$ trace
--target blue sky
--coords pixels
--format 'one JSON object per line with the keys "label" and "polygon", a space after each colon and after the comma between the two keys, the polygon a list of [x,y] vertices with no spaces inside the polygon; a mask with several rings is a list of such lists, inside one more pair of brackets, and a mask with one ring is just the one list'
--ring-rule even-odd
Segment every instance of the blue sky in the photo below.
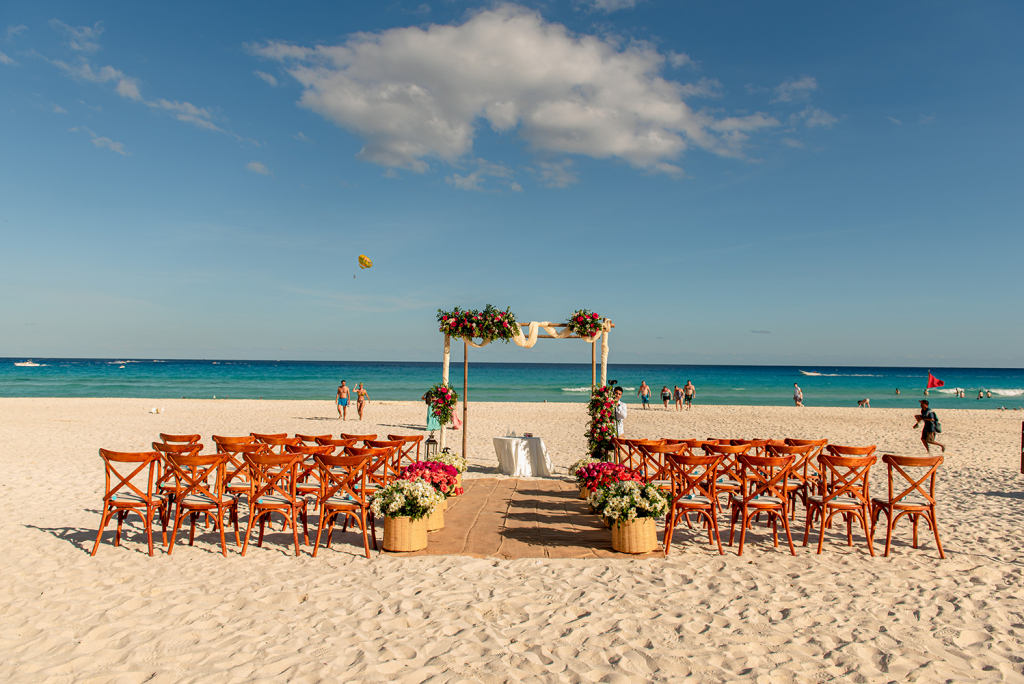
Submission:
{"label": "blue sky", "polygon": [[[172,4],[7,2],[0,11],[0,289],[0,356],[47,356],[436,360],[442,348],[434,320],[436,308],[510,306],[521,320],[563,320],[573,309],[588,308],[614,319],[613,362],[969,366],[1024,366],[1021,293],[1024,62],[1022,5],[1011,2],[727,2],[580,0],[509,3],[429,2]],[[529,350],[495,345],[475,353],[477,361],[590,361],[585,345],[552,341]],[[355,267],[363,252],[375,261],[368,272]]]}

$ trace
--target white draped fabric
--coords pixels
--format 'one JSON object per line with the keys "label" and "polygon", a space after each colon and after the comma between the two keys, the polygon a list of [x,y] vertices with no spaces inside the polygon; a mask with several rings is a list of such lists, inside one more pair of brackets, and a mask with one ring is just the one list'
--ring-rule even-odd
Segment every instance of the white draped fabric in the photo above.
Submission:
{"label": "white draped fabric", "polygon": [[551,477],[553,466],[547,452],[543,440],[538,437],[495,437],[493,441],[496,455],[499,463],[499,470],[503,474],[515,477]]}
{"label": "white draped fabric", "polygon": [[[520,347],[531,348],[536,344],[541,328],[548,334],[557,339],[566,339],[575,336],[570,327],[565,327],[559,330],[550,322],[529,322],[528,335],[524,335],[521,328],[511,340]],[[471,339],[461,338],[474,348],[481,348],[490,344],[492,340],[483,340],[479,345]],[[583,337],[579,338],[588,343],[592,343],[601,337],[603,331],[599,331],[592,337]]]}

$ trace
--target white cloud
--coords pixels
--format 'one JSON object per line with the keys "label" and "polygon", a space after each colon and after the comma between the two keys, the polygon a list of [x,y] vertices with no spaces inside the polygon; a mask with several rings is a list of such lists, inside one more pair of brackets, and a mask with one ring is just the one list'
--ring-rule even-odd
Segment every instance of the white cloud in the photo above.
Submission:
{"label": "white cloud", "polygon": [[685,66],[693,67],[697,66],[696,62],[690,58],[687,54],[671,51],[667,54],[667,58],[670,65],[675,68],[681,68]]}
{"label": "white cloud", "polygon": [[521,185],[517,182],[512,182],[509,187],[511,191],[516,192],[523,192],[523,189]]}
{"label": "white cloud", "polygon": [[902,125],[902,121],[898,119],[891,116],[886,117],[892,122],[897,125]]}
{"label": "white cloud", "polygon": [[681,94],[686,97],[718,98],[723,96],[723,85],[716,79],[701,78],[697,83],[684,84],[680,88]]}
{"label": "white cloud", "polygon": [[548,187],[557,188],[564,188],[574,183],[578,182],[578,177],[571,169],[573,162],[571,159],[564,159],[558,162],[539,162],[534,172],[539,182]]}
{"label": "white cloud", "polygon": [[98,42],[99,36],[104,32],[103,22],[97,22],[91,27],[85,26],[73,27],[57,19],[53,19],[48,23],[56,30],[64,32],[68,35],[68,45],[72,50],[90,53],[98,51],[100,47]]}
{"label": "white cloud", "polygon": [[775,94],[771,102],[790,102],[796,100],[803,100],[807,98],[810,92],[816,90],[818,85],[815,77],[805,76],[798,80],[788,79],[778,86],[773,89]]}
{"label": "white cloud", "polygon": [[18,63],[13,59],[4,53],[0,51],[0,64],[9,65],[14,65]]}
{"label": "white cloud", "polygon": [[115,142],[111,139],[107,137],[102,137],[85,127],[77,127],[69,129],[70,132],[84,132],[89,135],[94,146],[98,148],[106,148],[122,156],[131,156],[131,153],[126,150],[124,144],[119,142]]}
{"label": "white cloud", "polygon": [[278,83],[277,79],[272,75],[268,73],[261,71],[257,70],[252,73],[273,87],[277,87]]}
{"label": "white cloud", "polygon": [[300,131],[296,135],[292,136],[301,141],[307,142],[311,142],[311,139],[306,136],[305,134]]}
{"label": "white cloud", "polygon": [[[387,167],[426,171],[429,157],[454,163],[472,151],[476,124],[481,119],[497,131],[514,132],[537,151],[622,159],[639,169],[662,170],[692,145],[726,156],[739,156],[741,139],[730,127],[733,119],[718,120],[712,112],[694,112],[683,100],[687,87],[659,75],[667,59],[646,43],[623,47],[613,40],[590,35],[572,35],[562,25],[546,22],[536,13],[511,4],[476,13],[462,24],[396,28],[377,33],[354,33],[343,45],[304,47],[275,42],[249,48],[259,56],[284,62],[287,70],[304,88],[299,103],[367,141],[357,157]],[[762,114],[758,126],[778,124]],[[713,92],[713,80],[703,86],[705,93]]]}
{"label": "white cloud", "polygon": [[933,114],[929,115],[920,115],[919,123],[924,124],[931,124],[935,122],[937,117]]}
{"label": "white cloud", "polygon": [[270,176],[271,173],[268,167],[261,163],[257,161],[253,161],[246,165],[247,169],[253,172],[261,175]]}
{"label": "white cloud", "polygon": [[783,137],[782,142],[787,146],[793,148],[800,149],[804,148],[804,144],[800,141],[793,138],[787,137]]}
{"label": "white cloud", "polygon": [[52,109],[53,113],[62,114],[68,114],[67,110],[62,107],[58,105],[54,104],[53,106],[52,104]]}
{"label": "white cloud", "polygon": [[[475,163],[479,166],[475,171],[465,176],[455,173],[445,177],[445,182],[459,189],[481,191],[485,189],[481,184],[485,182],[487,178],[504,179],[510,188],[516,190],[510,186],[519,184],[509,181],[515,173],[503,164],[497,164],[478,158]],[[522,191],[521,185],[517,191]]]}
{"label": "white cloud", "polygon": [[7,29],[7,39],[10,40],[15,36],[19,35],[27,31],[28,27],[22,24],[23,25],[9,25]]}
{"label": "white cloud", "polygon": [[584,4],[588,5],[594,9],[603,11],[609,13],[623,9],[630,9],[635,7],[637,0],[584,0]]}
{"label": "white cloud", "polygon": [[806,107],[798,116],[804,120],[805,124],[808,128],[819,127],[830,128],[840,120],[826,111],[818,108]]}

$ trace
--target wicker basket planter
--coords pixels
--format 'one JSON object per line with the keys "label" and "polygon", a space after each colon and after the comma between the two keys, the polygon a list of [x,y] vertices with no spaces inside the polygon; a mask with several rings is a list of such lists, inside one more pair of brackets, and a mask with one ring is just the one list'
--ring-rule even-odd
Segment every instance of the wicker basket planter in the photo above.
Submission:
{"label": "wicker basket planter", "polygon": [[426,531],[429,532],[440,530],[445,526],[444,515],[445,504],[437,506],[431,514],[425,518],[426,522]]}
{"label": "wicker basket planter", "polygon": [[585,486],[581,485],[578,498],[585,500],[587,499],[590,493],[589,491]]}
{"label": "wicker basket planter", "polygon": [[615,522],[611,523],[613,551],[635,554],[652,552],[658,547],[656,518],[647,517],[645,518],[637,518],[632,521]]}
{"label": "wicker basket planter", "polygon": [[463,486],[462,483],[462,473],[458,473],[456,477],[456,487],[460,488]]}
{"label": "wicker basket planter", "polygon": [[384,517],[384,528],[383,545],[385,550],[396,552],[408,552],[421,550],[427,547],[427,517],[414,520],[409,517]]}

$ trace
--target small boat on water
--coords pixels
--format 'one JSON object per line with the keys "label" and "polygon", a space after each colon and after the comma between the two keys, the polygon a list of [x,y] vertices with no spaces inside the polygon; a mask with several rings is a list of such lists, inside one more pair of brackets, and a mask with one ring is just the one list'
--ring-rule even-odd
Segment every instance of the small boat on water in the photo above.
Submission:
{"label": "small boat on water", "polygon": [[819,376],[823,375],[820,372],[799,370],[800,373],[806,376]]}
{"label": "small boat on water", "polygon": [[20,367],[39,367],[44,364],[39,364],[34,362],[30,359],[23,362],[15,362],[14,365]]}

